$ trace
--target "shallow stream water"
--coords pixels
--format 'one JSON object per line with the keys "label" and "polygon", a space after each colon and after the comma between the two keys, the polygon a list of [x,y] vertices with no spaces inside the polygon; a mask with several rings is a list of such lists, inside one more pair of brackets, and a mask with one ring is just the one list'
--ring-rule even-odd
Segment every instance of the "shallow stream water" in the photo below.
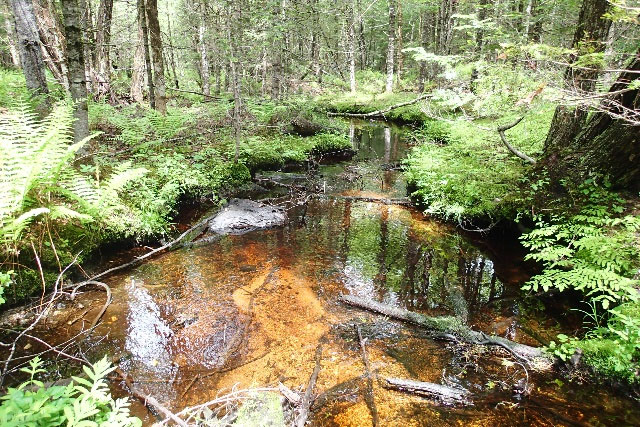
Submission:
{"label": "shallow stream water", "polygon": [[[457,425],[640,425],[640,410],[636,403],[602,387],[571,383],[552,372],[528,372],[501,350],[473,347],[433,340],[425,331],[338,303],[340,294],[352,294],[431,315],[456,315],[466,320],[473,328],[536,346],[566,328],[561,317],[550,317],[532,300],[522,300],[518,288],[528,277],[519,252],[509,245],[463,234],[453,228],[427,218],[413,208],[357,199],[398,198],[406,197],[406,184],[397,167],[409,149],[401,129],[381,123],[364,122],[351,124],[351,140],[357,153],[350,161],[321,165],[314,173],[264,173],[259,182],[265,189],[251,191],[251,197],[287,205],[289,220],[285,227],[227,237],[206,246],[170,252],[106,280],[113,292],[113,301],[86,347],[88,355],[111,354],[133,381],[135,387],[175,410],[207,401],[235,388],[275,386],[280,382],[297,391],[306,386],[315,365],[314,356],[319,342],[324,343],[316,392],[323,396],[315,404],[311,424],[321,426],[370,426],[373,400],[382,426]],[[380,381],[373,382],[373,395],[366,394],[365,369],[356,328],[365,338],[368,357],[377,378],[398,377],[465,387],[472,393],[473,406],[452,407],[424,398],[383,388]],[[39,333],[57,343],[71,336],[92,320],[105,296],[97,291],[87,292],[62,311]],[[292,184],[316,191],[304,204],[291,203]],[[528,380],[530,396],[514,396],[512,385]],[[138,407],[137,411],[149,426],[156,419]]]}

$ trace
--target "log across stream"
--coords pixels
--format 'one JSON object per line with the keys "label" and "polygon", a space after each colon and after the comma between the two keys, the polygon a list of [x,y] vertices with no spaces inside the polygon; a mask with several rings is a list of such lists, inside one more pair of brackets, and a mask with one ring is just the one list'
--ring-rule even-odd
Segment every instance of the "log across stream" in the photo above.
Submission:
{"label": "log across stream", "polygon": [[[88,359],[99,358],[102,354],[119,355],[119,368],[139,394],[153,397],[160,406],[177,413],[188,405],[199,405],[234,389],[283,387],[291,400],[308,409],[306,425],[333,426],[399,425],[580,425],[594,423],[627,425],[640,424],[640,412],[635,403],[608,390],[589,385],[574,385],[551,370],[538,371],[499,345],[467,345],[490,339],[500,341],[524,358],[541,357],[537,339],[548,340],[572,327],[562,316],[552,317],[543,307],[521,299],[519,288],[528,276],[518,251],[506,241],[472,240],[451,227],[432,221],[406,203],[406,184],[400,171],[383,166],[399,163],[409,150],[400,128],[369,122],[352,124],[353,145],[357,153],[351,161],[322,165],[314,175],[262,172],[260,188],[237,197],[263,200],[285,207],[288,219],[284,226],[220,237],[208,243],[163,253],[130,268],[99,279],[110,286],[112,301],[91,335],[80,344]],[[36,336],[53,344],[65,341],[91,325],[105,303],[104,291],[82,288],[75,299],[57,307]],[[419,313],[421,319],[456,319],[440,335],[393,314]],[[149,426],[158,419],[137,402],[133,408]],[[312,198],[289,190],[301,180],[316,192]],[[387,313],[367,307],[353,309],[358,301],[378,302]],[[450,399],[473,404],[442,402],[434,393],[450,393]],[[128,392],[116,382],[113,387],[123,396]],[[517,392],[522,383],[529,393]],[[274,180],[288,185],[270,185]]]}

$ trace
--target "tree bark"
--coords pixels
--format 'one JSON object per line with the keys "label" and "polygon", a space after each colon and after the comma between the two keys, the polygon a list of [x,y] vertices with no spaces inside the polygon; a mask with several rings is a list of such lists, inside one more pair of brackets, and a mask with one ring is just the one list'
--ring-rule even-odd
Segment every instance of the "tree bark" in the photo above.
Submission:
{"label": "tree bark", "polygon": [[[580,54],[603,52],[606,46],[606,42],[611,23],[609,19],[604,19],[603,15],[610,9],[610,3],[606,0],[584,0],[582,5],[572,46],[579,53],[569,59],[570,64],[565,71],[564,82],[566,89],[581,95],[587,94],[593,91],[601,70],[590,67],[571,67]],[[587,120],[588,110],[584,105],[573,108],[560,105],[556,109],[544,146],[545,157],[552,156],[575,139]]]}
{"label": "tree bark", "polygon": [[53,1],[45,0],[34,0],[33,5],[39,34],[41,42],[43,59],[52,73],[54,77],[65,89],[69,90],[69,75],[66,63],[65,42],[65,37],[63,29],[63,24],[54,4]]}
{"label": "tree bark", "polygon": [[98,94],[103,94],[110,91],[110,74],[111,70],[110,55],[111,29],[113,6],[113,0],[101,0],[99,5],[96,29],[96,55],[94,68],[97,75],[97,90]]}
{"label": "tree bark", "polygon": [[[138,103],[142,103],[144,99],[143,93],[145,69],[145,42],[141,19],[138,19],[138,33],[136,50],[135,50],[133,62],[133,70],[131,80],[130,96]],[[140,6],[139,3],[143,0],[138,0],[138,7]]]}
{"label": "tree bark", "polygon": [[145,0],[137,0],[138,18],[142,34],[143,50],[149,95],[149,99],[151,108],[156,109],[155,87],[152,68],[149,41],[149,37],[147,25],[147,18],[146,13]]}
{"label": "tree bark", "polygon": [[438,27],[437,52],[441,55],[449,55],[451,52],[451,46],[453,30],[453,16],[456,10],[457,0],[442,0],[440,7],[438,19]]}
{"label": "tree bark", "polygon": [[157,0],[147,0],[147,14],[149,35],[149,39],[152,55],[153,74],[155,94],[155,109],[162,114],[166,114],[166,89],[164,71],[163,54],[163,50],[160,26],[158,16]]}
{"label": "tree bark", "polygon": [[206,37],[206,10],[207,6],[205,1],[201,2],[200,21],[198,31],[198,38],[200,53],[200,62],[202,85],[202,91],[204,95],[209,96],[210,94],[210,83],[209,62],[207,54],[207,49],[205,35]]}
{"label": "tree bark", "polygon": [[73,130],[75,142],[78,142],[89,136],[88,117],[86,76],[84,50],[82,38],[83,36],[83,14],[85,10],[83,0],[64,0],[62,6],[66,43],[67,63],[69,75],[69,89],[74,105],[74,119]]}
{"label": "tree bark", "polygon": [[395,48],[396,24],[396,12],[397,0],[389,0],[389,18],[388,43],[386,65],[386,74],[387,72],[385,92],[389,93],[393,92],[394,74]]}
{"label": "tree bark", "polygon": [[5,25],[5,29],[8,41],[8,46],[11,57],[11,62],[14,67],[19,68],[21,64],[20,63],[20,57],[17,38],[16,30],[15,25],[15,21],[11,13],[6,8],[5,2],[2,1],[1,5],[3,13],[5,16],[4,21]]}
{"label": "tree bark", "polygon": [[636,191],[640,190],[640,89],[628,90],[629,83],[640,79],[640,50],[638,50],[634,58],[610,89],[610,95],[601,102],[597,112],[593,113],[576,137],[571,141],[567,148],[546,159],[546,166],[555,175],[560,175],[576,180],[584,179],[593,171],[609,176],[616,187]]}
{"label": "tree bark", "polygon": [[[11,5],[13,10],[15,21],[15,29],[17,37],[19,53],[27,88],[31,91],[33,95],[44,95],[48,94],[48,89],[44,69],[44,64],[41,49],[41,44],[38,32],[33,6],[31,0],[11,0]],[[48,101],[45,99],[40,102],[36,108],[39,114],[43,116],[47,113],[48,107]]]}
{"label": "tree bark", "polygon": [[349,43],[349,64],[350,86],[351,93],[355,93],[357,89],[356,84],[356,77],[355,73],[356,71],[356,40],[355,30],[357,23],[357,19],[356,0],[352,0],[351,9],[351,14],[350,18],[347,23],[349,27],[348,35]]}
{"label": "tree bark", "polygon": [[234,160],[236,164],[239,159],[239,153],[241,125],[241,116],[242,107],[241,88],[239,74],[239,59],[237,51],[237,45],[240,35],[237,27],[240,19],[240,6],[237,0],[228,0],[227,9],[228,9],[227,18],[227,40],[229,44],[231,81],[234,102],[233,117],[233,124],[235,144],[235,151]]}
{"label": "tree bark", "polygon": [[174,79],[174,84],[176,89],[179,89],[179,81],[178,76],[176,70],[175,57],[173,41],[173,38],[171,30],[171,18],[167,12],[168,35],[169,39],[169,44],[170,62],[173,75]]}
{"label": "tree bark", "polygon": [[397,3],[397,25],[396,48],[396,58],[397,56],[396,65],[397,65],[396,74],[397,87],[401,89],[401,80],[404,62],[403,64],[403,23],[402,2]]}
{"label": "tree bark", "polygon": [[[488,12],[489,0],[480,0],[478,7],[478,20],[482,22],[487,19]],[[476,30],[476,50],[481,53],[484,42],[485,42],[484,37],[484,31],[482,27],[481,27]]]}

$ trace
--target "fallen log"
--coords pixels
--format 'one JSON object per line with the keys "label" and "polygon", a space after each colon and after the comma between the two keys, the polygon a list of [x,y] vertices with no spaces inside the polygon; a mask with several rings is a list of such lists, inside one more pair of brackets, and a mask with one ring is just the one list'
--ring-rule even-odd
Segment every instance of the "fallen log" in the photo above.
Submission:
{"label": "fallen log", "polygon": [[407,198],[390,198],[358,196],[347,196],[335,195],[325,196],[331,199],[335,199],[366,202],[379,203],[387,205],[394,205],[411,206],[412,204],[411,200]]}
{"label": "fallen log", "polygon": [[469,398],[469,392],[464,389],[455,388],[433,383],[396,378],[385,378],[385,382],[384,386],[387,388],[437,399],[446,404],[458,404],[473,405]]}
{"label": "fallen log", "polygon": [[385,118],[385,114],[386,114],[395,109],[414,104],[425,99],[429,98],[433,96],[432,94],[424,94],[410,101],[398,103],[383,109],[367,113],[352,113],[330,112],[329,111],[328,116],[334,116],[356,118],[361,118],[365,119],[370,118]]}
{"label": "fallen log", "polygon": [[394,319],[414,324],[436,332],[439,337],[479,345],[496,345],[502,347],[519,359],[528,363],[535,363],[537,368],[542,369],[550,366],[553,361],[552,357],[539,348],[517,343],[502,337],[488,335],[482,332],[473,330],[466,325],[458,318],[451,316],[431,317],[371,300],[349,295],[343,295],[338,299],[345,304],[381,314]]}

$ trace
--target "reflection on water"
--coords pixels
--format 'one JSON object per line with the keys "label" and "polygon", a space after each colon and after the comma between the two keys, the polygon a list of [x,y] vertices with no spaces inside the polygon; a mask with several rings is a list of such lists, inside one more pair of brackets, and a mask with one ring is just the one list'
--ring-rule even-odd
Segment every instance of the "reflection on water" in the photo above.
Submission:
{"label": "reflection on water", "polygon": [[505,367],[494,352],[480,353],[432,340],[419,330],[337,304],[338,294],[349,293],[432,315],[455,315],[484,330],[537,346],[537,342],[524,331],[543,330],[549,323],[531,310],[521,309],[517,286],[523,274],[507,255],[499,262],[451,228],[426,219],[414,210],[340,196],[403,197],[407,189],[396,164],[406,155],[407,146],[398,129],[372,124],[352,124],[349,134],[358,153],[352,162],[322,166],[317,177],[332,197],[311,198],[306,205],[290,208],[290,222],[283,228],[225,237],[209,246],[167,253],[130,271],[108,279],[114,298],[94,339],[94,352],[125,353],[120,366],[135,380],[135,385],[173,409],[206,401],[237,384],[241,387],[276,385],[281,382],[293,388],[305,385],[314,366],[314,351],[321,338],[325,343],[322,367],[317,386],[319,393],[340,385],[344,391],[327,397],[313,421],[314,425],[370,425],[371,419],[362,392],[363,365],[354,323],[362,324],[370,359],[380,377],[393,376],[459,384],[471,390],[477,398],[475,408],[442,408],[426,400],[374,386],[374,396],[383,425],[447,425],[582,424],[598,418],[626,423],[640,420],[633,403],[606,393],[606,398],[595,397],[593,388],[581,387],[580,405],[576,408],[574,387],[553,383],[553,376],[529,373],[535,390],[530,399],[515,402],[510,390],[486,384],[511,384],[525,374],[516,366]]}

